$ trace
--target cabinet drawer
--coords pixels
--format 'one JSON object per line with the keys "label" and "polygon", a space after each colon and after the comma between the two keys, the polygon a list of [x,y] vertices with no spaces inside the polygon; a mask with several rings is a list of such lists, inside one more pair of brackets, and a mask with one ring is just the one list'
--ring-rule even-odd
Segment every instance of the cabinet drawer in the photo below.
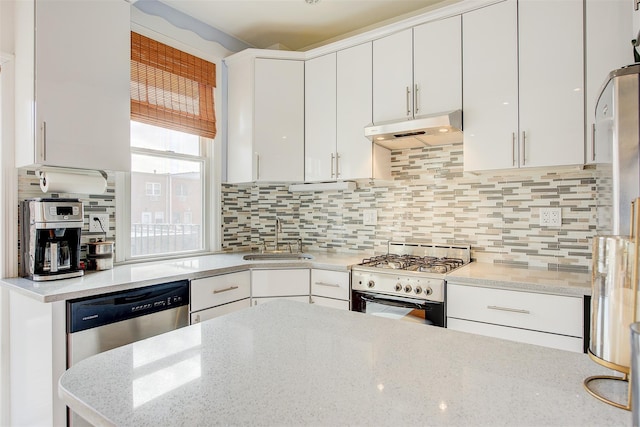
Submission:
{"label": "cabinet drawer", "polygon": [[267,297],[278,296],[305,295],[308,297],[310,291],[309,284],[309,269],[285,269],[281,270],[252,270],[251,274],[252,294],[253,297]]}
{"label": "cabinet drawer", "polygon": [[447,328],[450,329],[514,341],[532,344],[581,353],[583,352],[583,340],[580,338],[522,329],[464,320],[449,318],[447,321]]}
{"label": "cabinet drawer", "polygon": [[250,298],[245,298],[245,299],[218,306],[211,308],[206,309],[196,312],[192,312],[190,315],[191,324],[198,323],[224,315],[241,309],[250,307]]}
{"label": "cabinet drawer", "polygon": [[350,276],[348,272],[342,272],[313,269],[311,271],[311,294],[319,296],[346,300],[350,300],[349,283],[349,278]]}
{"label": "cabinet drawer", "polygon": [[572,336],[583,338],[583,298],[552,295],[508,290],[459,285],[448,283],[447,288],[447,317],[476,321]]}
{"label": "cabinet drawer", "polygon": [[242,271],[244,272],[233,273],[198,279],[191,280],[191,310],[192,312],[243,299],[250,297],[250,281],[251,277],[249,271]]}
{"label": "cabinet drawer", "polygon": [[317,296],[311,296],[310,301],[313,304],[348,311],[350,307],[349,300],[336,299]]}

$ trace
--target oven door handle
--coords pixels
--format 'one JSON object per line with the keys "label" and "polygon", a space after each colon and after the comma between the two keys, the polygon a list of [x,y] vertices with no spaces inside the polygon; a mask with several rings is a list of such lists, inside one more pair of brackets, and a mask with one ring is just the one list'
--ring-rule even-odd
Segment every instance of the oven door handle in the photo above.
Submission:
{"label": "oven door handle", "polygon": [[423,304],[405,301],[397,301],[389,299],[383,298],[379,298],[370,295],[360,294],[361,298],[366,301],[391,306],[403,308],[410,308],[421,309],[427,311],[431,310],[431,307],[426,303]]}

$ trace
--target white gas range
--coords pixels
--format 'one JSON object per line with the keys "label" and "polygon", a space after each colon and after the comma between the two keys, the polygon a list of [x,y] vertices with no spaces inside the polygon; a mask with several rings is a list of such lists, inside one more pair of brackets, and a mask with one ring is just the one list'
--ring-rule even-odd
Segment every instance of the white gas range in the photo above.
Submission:
{"label": "white gas range", "polygon": [[435,244],[424,242],[388,242],[388,254],[365,259],[359,264],[352,267],[352,310],[381,316],[413,321],[442,327],[446,326],[445,302],[446,298],[445,279],[446,274],[470,262],[470,245],[459,245]]}

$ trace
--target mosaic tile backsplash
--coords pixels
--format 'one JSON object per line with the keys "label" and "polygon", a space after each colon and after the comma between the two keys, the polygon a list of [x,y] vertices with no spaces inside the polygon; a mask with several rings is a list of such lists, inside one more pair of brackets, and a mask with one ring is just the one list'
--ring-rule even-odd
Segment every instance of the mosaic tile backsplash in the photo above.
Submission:
{"label": "mosaic tile backsplash", "polygon": [[[588,270],[591,263],[591,239],[596,233],[596,191],[599,173],[594,169],[528,169],[477,174],[463,172],[463,152],[461,144],[392,151],[392,182],[367,183],[352,191],[290,193],[287,185],[222,185],[222,244],[224,250],[229,251],[258,247],[264,241],[273,248],[276,215],[282,220],[281,242],[294,242],[301,237],[305,250],[324,250],[340,252],[354,252],[385,253],[388,240],[424,240],[439,243],[466,243],[471,245],[473,257],[476,261],[567,270]],[[560,207],[562,214],[562,226],[558,228],[539,227],[539,208]],[[377,226],[365,226],[362,219],[364,210],[376,210]]]}
{"label": "mosaic tile backsplash", "polygon": [[[222,185],[222,246],[224,251],[235,251],[258,247],[264,241],[272,249],[274,241],[276,216],[282,220],[281,242],[296,244],[297,239],[302,239],[305,250],[323,250],[337,252],[385,253],[388,240],[424,240],[443,243],[466,243],[471,245],[473,258],[477,261],[554,269],[587,271],[591,264],[591,239],[597,232],[597,186],[603,184],[595,169],[588,168],[505,171],[477,174],[463,172],[462,143],[397,151],[392,152],[392,182],[359,183],[357,190],[298,193],[290,193],[287,185]],[[83,250],[87,242],[104,237],[101,233],[88,233],[88,215],[92,212],[109,214],[108,240],[115,241],[115,186],[113,177],[109,176],[107,190],[103,195],[59,194],[47,195],[41,192],[34,170],[19,170],[19,198],[44,197],[76,197],[85,202],[85,225],[82,238]],[[562,209],[562,228],[539,227],[539,208],[558,207]],[[363,210],[376,210],[377,226],[363,226]]]}

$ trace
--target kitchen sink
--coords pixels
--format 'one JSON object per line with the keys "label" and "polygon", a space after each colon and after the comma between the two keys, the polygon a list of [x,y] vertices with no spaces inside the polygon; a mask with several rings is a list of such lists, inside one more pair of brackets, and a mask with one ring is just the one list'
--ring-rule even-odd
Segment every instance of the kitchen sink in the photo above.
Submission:
{"label": "kitchen sink", "polygon": [[265,252],[261,253],[255,253],[244,255],[243,258],[245,260],[292,260],[313,259],[312,255],[304,253],[278,252]]}

